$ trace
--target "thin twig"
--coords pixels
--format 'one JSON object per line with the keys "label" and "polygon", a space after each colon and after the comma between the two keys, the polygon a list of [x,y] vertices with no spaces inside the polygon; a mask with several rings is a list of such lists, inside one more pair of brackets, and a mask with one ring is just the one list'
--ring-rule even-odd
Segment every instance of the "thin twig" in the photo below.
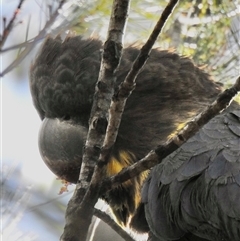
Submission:
{"label": "thin twig", "polygon": [[4,53],[12,50],[20,48],[25,47],[30,43],[34,41],[34,39],[29,39],[31,40],[28,40],[22,43],[18,44],[8,47],[5,48],[0,50],[0,53]]}
{"label": "thin twig", "polygon": [[[96,92],[90,118],[90,126],[88,135],[83,156],[83,160],[80,173],[79,182],[76,187],[76,190],[68,205],[66,213],[66,223],[63,234],[61,237],[61,241],[72,240],[85,240],[86,238],[88,229],[90,224],[94,206],[99,196],[99,192],[101,185],[101,181],[104,174],[104,167],[107,163],[107,158],[100,158],[97,166],[93,169],[97,162],[100,152],[100,147],[102,146],[105,134],[105,126],[107,123],[107,113],[112,95],[114,72],[118,65],[121,54],[121,46],[118,44],[121,43],[125,25],[125,20],[127,16],[127,11],[124,12],[122,9],[128,9],[129,1],[123,1],[116,0],[113,5],[113,9],[108,32],[108,38],[104,46],[103,58],[100,69],[99,81],[97,83],[96,88],[97,92]],[[171,12],[178,1],[172,0],[166,8],[163,13],[149,40],[141,52],[144,56],[140,56],[134,64],[124,84],[128,86],[132,80],[132,87],[134,87],[134,82],[137,75],[141,68],[144,64],[157,37]],[[126,95],[126,87],[123,83],[123,87],[119,93],[125,100],[133,89],[127,88],[128,94]],[[114,129],[108,136],[114,135]],[[89,184],[89,180],[91,180],[90,187]],[[120,123],[121,113],[120,115],[119,122]],[[86,191],[89,186],[88,192]]]}
{"label": "thin twig", "polygon": [[62,0],[59,4],[58,8],[56,10],[52,16],[47,22],[44,27],[39,33],[33,40],[33,41],[29,43],[26,47],[11,64],[5,69],[0,73],[0,77],[2,77],[13,69],[21,63],[24,58],[28,55],[38,42],[40,42],[46,36],[48,29],[52,26],[59,14],[59,9],[61,9],[66,0]]}
{"label": "thin twig", "polygon": [[142,172],[154,166],[162,161],[166,157],[177,149],[191,137],[204,125],[211,119],[218,114],[224,109],[228,106],[232,99],[240,90],[240,78],[239,76],[235,83],[231,88],[227,89],[222,93],[218,97],[210,106],[197,116],[190,122],[177,134],[169,140],[163,145],[160,146],[155,150],[150,151],[145,157],[131,166],[122,170],[121,172],[116,175],[105,180],[102,185],[101,193],[105,193],[105,192],[134,177],[138,175]]}
{"label": "thin twig", "polygon": [[0,42],[0,50],[1,50],[9,35],[14,25],[13,25],[17,16],[20,11],[21,8],[24,1],[25,0],[20,0],[18,5],[15,11],[14,12],[13,16],[6,27],[4,27],[4,28],[1,41]]}
{"label": "thin twig", "polygon": [[100,210],[95,208],[94,211],[94,215],[103,221],[109,226],[117,233],[126,241],[135,241],[135,239],[134,239],[124,230],[107,214],[104,212]]}
{"label": "thin twig", "polygon": [[146,43],[142,47],[138,56],[134,62],[131,69],[128,74],[126,78],[115,95],[111,103],[109,113],[109,122],[104,142],[103,149],[101,153],[100,160],[104,161],[108,155],[111,148],[114,144],[118,133],[118,129],[120,125],[122,115],[127,99],[134,89],[135,85],[135,81],[138,74],[146,62],[153,46],[158,36],[161,32],[167,20],[171,14],[178,2],[178,0],[171,0],[162,13],[157,23],[154,28],[154,29]]}
{"label": "thin twig", "polygon": [[133,89],[135,84],[135,80],[137,75],[146,62],[149,56],[150,52],[152,48],[163,28],[167,20],[173,11],[178,2],[178,0],[170,0],[170,1],[162,13],[160,18],[157,23],[154,29],[146,43],[142,47],[138,57],[137,58],[134,62],[132,67],[125,80],[122,87],[119,91],[116,97],[117,98],[124,96],[129,95]]}

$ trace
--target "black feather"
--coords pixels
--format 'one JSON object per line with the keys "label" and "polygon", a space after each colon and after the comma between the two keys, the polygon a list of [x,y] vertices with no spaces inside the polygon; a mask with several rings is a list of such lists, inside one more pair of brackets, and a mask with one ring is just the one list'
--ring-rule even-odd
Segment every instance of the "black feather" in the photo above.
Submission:
{"label": "black feather", "polygon": [[[239,114],[240,106],[236,103],[232,103],[230,107],[207,124],[192,138],[174,153],[170,155],[159,165],[154,168],[150,174],[148,182],[146,183],[142,194],[145,205],[147,219],[152,232],[161,240],[174,240],[190,233],[202,238],[209,240],[230,240],[235,241],[240,240],[240,187],[239,183],[240,165],[240,137],[239,133],[240,123]],[[153,200],[153,196],[158,198]],[[162,220],[160,225],[159,220]]]}

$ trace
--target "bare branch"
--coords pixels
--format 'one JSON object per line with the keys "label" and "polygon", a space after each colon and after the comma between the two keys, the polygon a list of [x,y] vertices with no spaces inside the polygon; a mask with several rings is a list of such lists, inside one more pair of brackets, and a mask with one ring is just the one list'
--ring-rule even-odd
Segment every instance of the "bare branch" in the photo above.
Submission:
{"label": "bare branch", "polygon": [[25,47],[35,39],[31,39],[31,40],[26,41],[22,43],[18,44],[8,47],[4,48],[5,49],[0,49],[0,53],[4,53],[8,51],[15,50],[13,49],[18,49],[24,47]]}
{"label": "bare branch", "polygon": [[[96,85],[96,89],[93,106],[91,112],[90,121],[90,126],[84,151],[79,180],[75,192],[68,205],[66,212],[66,224],[63,233],[61,237],[61,241],[74,240],[86,241],[87,234],[92,217],[93,216],[94,206],[98,199],[101,181],[103,174],[103,166],[97,165],[94,173],[95,166],[99,157],[101,145],[102,146],[106,130],[108,115],[108,111],[113,92],[115,77],[114,73],[120,61],[122,46],[122,40],[129,8],[129,0],[115,0],[113,4],[107,39],[104,45],[104,48],[98,81]],[[92,178],[92,180],[89,188],[89,183]]]}
{"label": "bare branch", "polygon": [[17,16],[20,11],[21,8],[24,1],[25,0],[20,0],[18,5],[12,17],[7,26],[4,26],[2,37],[1,41],[0,42],[0,50],[1,50],[9,35],[14,25],[13,25]]}
{"label": "bare branch", "polygon": [[[121,43],[126,21],[129,3],[129,1],[119,1],[115,0],[113,6],[112,13],[108,33],[108,38],[104,45],[104,49],[102,61],[100,69],[99,79],[96,85],[96,92],[90,118],[90,125],[87,139],[84,151],[82,164],[80,173],[79,182],[76,187],[76,190],[68,205],[66,213],[66,224],[63,233],[61,237],[61,241],[72,240],[85,240],[86,238],[88,229],[90,224],[94,206],[99,196],[99,192],[101,185],[101,181],[104,174],[104,167],[107,163],[107,158],[101,158],[104,151],[102,153],[97,166],[95,167],[102,147],[105,134],[105,129],[107,125],[107,111],[108,111],[113,92],[113,86],[115,79],[114,72],[120,61],[122,45]],[[166,8],[163,13],[148,41],[141,52],[140,57],[134,62],[133,67],[119,92],[117,98],[120,96],[125,104],[126,99],[133,89],[136,76],[146,61],[153,45],[157,37],[174,7],[178,1],[172,0]],[[115,129],[107,135],[112,136],[116,130]],[[118,122],[120,123],[121,113],[120,113]],[[123,105],[121,110],[123,111],[125,105]],[[117,109],[112,108],[113,112]],[[89,184],[90,179],[91,180],[90,187]],[[128,88],[130,84],[132,87]],[[89,186],[88,192],[86,191]]]}
{"label": "bare branch", "polygon": [[157,23],[154,29],[146,43],[142,47],[138,57],[137,58],[134,62],[132,67],[125,80],[119,91],[115,97],[115,98],[119,98],[128,96],[132,91],[134,89],[135,81],[137,75],[146,62],[149,56],[151,50],[154,44],[162,30],[168,18],[171,14],[178,2],[178,0],[170,0],[169,4],[166,7],[162,13],[160,18]]}
{"label": "bare branch", "polygon": [[218,97],[211,105],[198,115],[190,122],[177,134],[169,140],[163,145],[160,146],[155,150],[150,151],[145,157],[131,166],[122,170],[121,172],[114,176],[105,180],[102,185],[101,193],[105,193],[106,191],[111,189],[117,186],[123,182],[138,175],[142,172],[154,166],[162,161],[166,157],[178,148],[197,132],[201,127],[207,123],[215,116],[228,106],[232,99],[240,90],[240,78],[239,76],[235,83],[231,88],[227,89],[222,93]]}
{"label": "bare branch", "polygon": [[134,239],[124,230],[107,214],[104,212],[100,210],[95,208],[94,211],[94,215],[103,221],[108,225],[117,233],[126,241],[135,241],[135,239]]}
{"label": "bare branch", "polygon": [[107,159],[106,156],[108,155],[111,148],[114,144],[118,133],[118,129],[121,121],[122,114],[124,110],[125,104],[127,99],[134,89],[135,85],[135,80],[142,67],[143,67],[147,60],[151,50],[157,38],[171,13],[178,2],[178,0],[171,0],[162,13],[154,29],[146,43],[142,48],[137,58],[134,62],[131,69],[126,78],[119,88],[118,92],[114,96],[110,106],[109,114],[109,123],[107,129],[107,133],[104,141],[103,150],[99,159],[103,161]]}
{"label": "bare branch", "polygon": [[61,9],[66,0],[62,0],[59,4],[59,6],[58,7],[44,27],[34,39],[33,41],[29,43],[26,47],[11,64],[1,73],[0,72],[0,77],[2,77],[13,69],[21,63],[24,58],[28,55],[38,42],[42,40],[46,35],[48,30],[52,25],[55,21],[59,14],[59,9]]}

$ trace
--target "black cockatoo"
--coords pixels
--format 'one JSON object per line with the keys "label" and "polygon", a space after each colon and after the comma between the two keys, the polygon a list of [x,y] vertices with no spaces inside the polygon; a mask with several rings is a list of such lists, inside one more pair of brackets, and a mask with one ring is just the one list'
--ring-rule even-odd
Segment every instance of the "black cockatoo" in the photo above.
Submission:
{"label": "black cockatoo", "polygon": [[[165,241],[176,240],[240,240],[240,200],[240,161],[239,157],[240,141],[239,104],[233,103],[229,109],[215,118],[181,148],[166,159],[162,163],[151,170],[149,175],[144,173],[128,181],[108,192],[102,197],[110,206],[120,225],[128,225],[141,233],[151,231],[153,240]],[[82,151],[86,138],[91,108],[100,65],[102,42],[95,39],[85,39],[78,37],[68,37],[63,41],[59,38],[47,38],[30,70],[30,87],[34,105],[43,121],[39,135],[39,147],[42,158],[50,169],[59,177],[73,183],[77,182],[81,165]],[[193,64],[191,60],[171,52],[154,49],[151,53],[149,60],[137,78],[135,90],[127,101],[116,142],[112,151],[109,162],[106,168],[106,175],[111,176],[142,158],[150,151],[166,141],[166,139],[215,99],[221,91],[220,85],[213,82],[207,74]],[[124,49],[120,65],[116,73],[116,87],[123,81],[139,52],[136,47],[129,47]]]}

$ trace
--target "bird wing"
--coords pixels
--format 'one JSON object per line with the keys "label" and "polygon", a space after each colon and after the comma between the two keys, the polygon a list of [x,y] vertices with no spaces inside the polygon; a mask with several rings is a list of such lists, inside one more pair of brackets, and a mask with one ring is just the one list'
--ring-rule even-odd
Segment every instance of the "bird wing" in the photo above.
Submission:
{"label": "bird wing", "polygon": [[190,139],[176,151],[163,160],[163,162],[155,167],[152,171],[142,190],[142,197],[145,207],[146,217],[152,232],[161,239],[166,240],[175,240],[180,238],[189,233],[210,240],[240,240],[240,106],[236,103],[232,103],[230,107],[221,114],[214,118],[207,124],[194,136]]}

